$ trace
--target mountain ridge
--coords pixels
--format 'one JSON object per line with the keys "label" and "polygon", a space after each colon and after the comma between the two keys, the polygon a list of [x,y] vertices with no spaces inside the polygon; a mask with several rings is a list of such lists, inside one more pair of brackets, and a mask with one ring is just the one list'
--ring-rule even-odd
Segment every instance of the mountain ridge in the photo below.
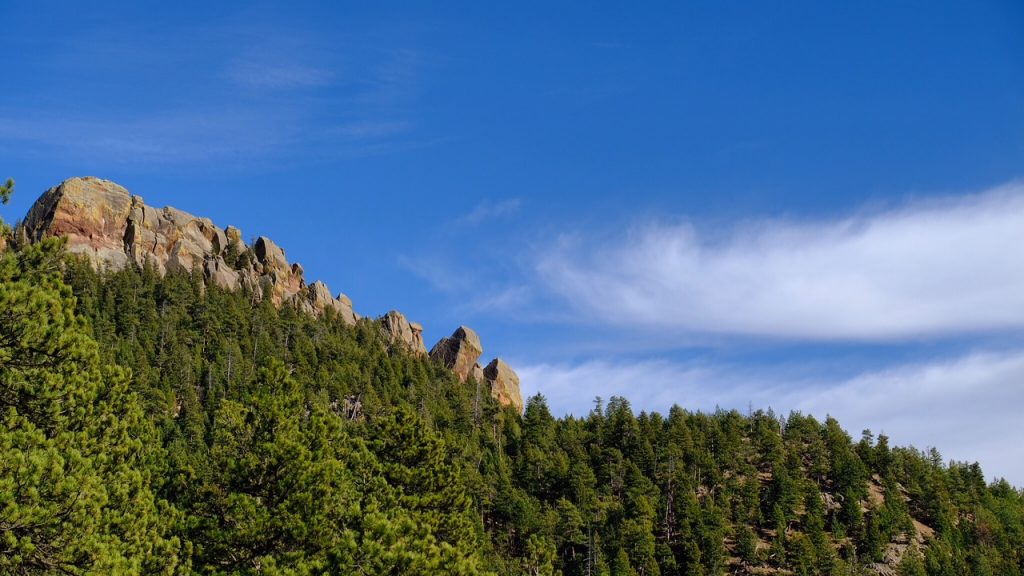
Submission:
{"label": "mountain ridge", "polygon": [[[205,280],[226,290],[244,290],[256,300],[268,298],[277,306],[292,305],[309,314],[320,315],[330,310],[351,327],[361,319],[350,298],[341,292],[336,297],[322,280],[307,283],[303,266],[288,261],[285,250],[265,236],[258,236],[250,246],[244,241],[242,231],[234,226],[219,227],[210,218],[198,217],[171,206],[155,208],[117,183],[93,176],[69,178],[43,193],[32,206],[15,233],[16,241],[32,244],[48,237],[65,237],[67,252],[85,257],[95,269],[118,270],[128,266],[152,266],[162,276],[172,269],[189,272],[200,269]],[[454,371],[463,383],[472,378],[491,387],[492,396],[521,413],[524,407],[518,375],[505,362],[495,358],[490,364],[503,369],[484,370],[479,361],[484,351],[479,338],[472,329],[461,325],[450,337],[442,338],[428,354]],[[378,319],[382,331],[392,344],[399,344],[412,354],[427,355],[422,326],[409,320],[396,309]]]}

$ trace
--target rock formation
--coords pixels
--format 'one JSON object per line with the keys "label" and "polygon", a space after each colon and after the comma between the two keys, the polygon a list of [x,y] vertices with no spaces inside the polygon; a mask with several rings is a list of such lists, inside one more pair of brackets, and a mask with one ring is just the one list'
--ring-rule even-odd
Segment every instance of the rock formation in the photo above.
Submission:
{"label": "rock formation", "polygon": [[479,337],[472,329],[461,325],[450,337],[443,338],[433,348],[430,353],[431,357],[453,370],[462,382],[466,382],[483,352]]}
{"label": "rock formation", "polygon": [[50,236],[66,236],[69,253],[83,255],[98,268],[118,270],[132,263],[139,266],[150,264],[162,275],[170,270],[201,270],[210,282],[228,290],[247,288],[259,297],[268,296],[277,306],[289,301],[315,314],[333,308],[348,324],[354,324],[359,317],[353,312],[351,301],[342,294],[335,298],[322,282],[306,286],[301,266],[288,263],[284,251],[269,239],[260,237],[251,248],[243,242],[241,230],[230,226],[225,230],[218,227],[209,219],[197,217],[171,207],[155,208],[146,205],[141,197],[132,195],[124,188],[112,182],[92,177],[69,179],[44,193],[31,208],[20,230],[32,242]]}
{"label": "rock formation", "polygon": [[303,308],[313,313],[318,313],[329,309],[334,310],[348,325],[354,325],[359,318],[353,309],[351,300],[344,294],[339,294],[334,297],[326,284],[321,281],[317,281],[307,287],[306,292],[307,299],[303,304]]}
{"label": "rock formation", "polygon": [[510,406],[516,409],[518,413],[522,413],[524,408],[520,387],[519,377],[511,367],[501,359],[494,359],[483,371],[484,376],[490,387],[492,396],[503,406]]}
{"label": "rock formation", "polygon": [[[288,262],[285,251],[268,238],[258,237],[251,247],[244,242],[242,232],[236,227],[219,228],[209,219],[197,217],[171,207],[154,208],[116,183],[92,177],[69,179],[44,193],[34,204],[17,232],[18,242],[34,242],[50,236],[66,236],[68,252],[84,256],[97,268],[116,270],[132,265],[151,265],[161,275],[173,270],[202,272],[209,283],[226,290],[246,289],[257,298],[267,297],[276,305],[290,303],[312,314],[334,313],[352,326],[359,319],[349,298],[342,294],[334,296],[324,282],[305,283],[303,267]],[[473,330],[463,326],[434,346],[429,355],[454,371],[462,383],[472,379],[490,385],[492,396],[502,404],[523,411],[518,375],[505,363],[496,359],[484,369],[478,362],[483,352],[479,337]],[[380,319],[381,330],[392,344],[397,344],[414,354],[426,355],[422,326],[410,322],[398,311],[390,311]]]}
{"label": "rock formation", "polygon": [[461,325],[450,337],[442,338],[430,352],[431,357],[453,370],[462,382],[472,379],[479,383],[487,383],[490,387],[491,394],[502,406],[510,406],[522,413],[524,405],[520,389],[519,377],[513,369],[501,359],[495,359],[486,368],[482,368],[478,361],[483,351],[478,335],[470,328]]}
{"label": "rock formation", "polygon": [[382,329],[391,344],[397,344],[402,346],[407,350],[418,355],[423,355],[427,353],[422,334],[423,330],[421,325],[409,322],[399,311],[391,310],[380,319]]}
{"label": "rock formation", "polygon": [[132,197],[125,189],[112,182],[91,178],[73,178],[46,192],[31,208],[23,224],[28,237],[33,241],[41,240],[45,236],[66,236],[68,251],[85,255],[96,265],[118,268],[125,266],[128,262],[125,243],[129,217],[132,211]]}

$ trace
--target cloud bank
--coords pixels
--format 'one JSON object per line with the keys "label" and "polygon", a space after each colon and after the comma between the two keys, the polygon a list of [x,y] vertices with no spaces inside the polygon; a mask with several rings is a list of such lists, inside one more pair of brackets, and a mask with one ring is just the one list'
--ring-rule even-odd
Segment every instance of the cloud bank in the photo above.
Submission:
{"label": "cloud bank", "polygon": [[703,233],[690,224],[648,224],[608,242],[568,235],[538,259],[536,269],[543,284],[588,321],[643,329],[808,340],[887,341],[1024,328],[1024,185],[1009,185],[980,195],[952,200],[920,202],[901,209],[834,220],[810,222],[765,221],[749,223],[737,230],[718,235]]}

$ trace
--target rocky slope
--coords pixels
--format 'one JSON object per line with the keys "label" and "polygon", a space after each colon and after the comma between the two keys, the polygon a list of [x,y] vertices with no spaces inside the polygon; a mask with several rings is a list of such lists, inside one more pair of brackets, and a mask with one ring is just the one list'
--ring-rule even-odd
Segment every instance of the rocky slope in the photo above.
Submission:
{"label": "rocky slope", "polygon": [[[161,275],[170,270],[201,271],[208,282],[229,290],[244,289],[256,298],[268,297],[278,306],[289,302],[312,314],[321,314],[330,309],[351,326],[360,319],[348,297],[343,294],[334,295],[323,281],[307,284],[302,266],[287,261],[285,251],[268,238],[262,237],[247,245],[240,230],[232,226],[220,228],[209,219],[197,217],[172,207],[154,208],[116,183],[94,177],[70,178],[45,192],[34,204],[17,232],[17,236],[31,243],[52,236],[66,236],[68,252],[86,257],[96,268],[115,270],[130,266],[152,265]],[[431,356],[454,371],[464,383],[470,378],[490,384],[492,395],[500,402],[521,412],[523,408],[518,377],[504,362],[496,360],[484,371],[478,362],[483,350],[478,336],[470,328],[460,327],[451,337],[442,339],[431,351]],[[422,326],[408,321],[400,312],[391,311],[379,319],[382,331],[392,344],[414,354],[426,355]]]}

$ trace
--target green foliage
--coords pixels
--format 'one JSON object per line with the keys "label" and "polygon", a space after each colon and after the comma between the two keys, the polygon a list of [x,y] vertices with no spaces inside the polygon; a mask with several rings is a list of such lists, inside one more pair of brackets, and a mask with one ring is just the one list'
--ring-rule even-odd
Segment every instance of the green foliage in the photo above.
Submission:
{"label": "green foliage", "polygon": [[180,542],[169,533],[174,511],[154,496],[145,461],[161,456],[154,434],[129,389],[130,375],[123,369],[100,362],[99,349],[74,311],[76,301],[58,273],[59,242],[52,241],[0,258],[0,528],[0,572],[11,574],[52,573],[173,573],[184,566]]}
{"label": "green foliage", "polygon": [[898,572],[899,576],[927,576],[923,560],[919,552],[915,548],[907,551],[904,555],[898,567]]}
{"label": "green foliage", "polygon": [[757,535],[749,525],[744,524],[737,527],[737,554],[741,561],[746,565],[751,566],[760,564],[760,558],[758,552],[758,539]]}
{"label": "green foliage", "polygon": [[[15,183],[13,179],[8,178],[5,183],[0,184],[0,204],[7,205],[13,193]],[[0,253],[4,250],[6,246],[7,239],[10,235],[11,231],[9,226],[0,217]]]}
{"label": "green foliage", "polygon": [[5,204],[9,202],[10,198],[13,193],[15,184],[14,179],[8,178],[4,184],[0,184],[0,203]]}
{"label": "green foliage", "polygon": [[927,531],[919,554],[908,554],[896,569],[905,574],[1021,575],[1024,564],[1024,496],[1005,481],[987,485],[977,465],[944,464],[937,453],[890,447],[887,438],[866,433],[855,444],[835,420],[761,412],[693,413],[675,405],[666,415],[635,413],[623,397],[601,402],[585,418],[552,416],[542,395],[530,398],[521,420],[429,360],[389,346],[372,320],[348,326],[330,313],[315,319],[288,305],[279,309],[243,291],[231,293],[204,284],[201,276],[173,272],[161,278],[151,267],[99,274],[80,260],[61,261],[55,242],[0,257],[0,573],[421,574],[716,576],[730,571],[841,574],[861,573],[894,542],[914,542],[919,529]]}

